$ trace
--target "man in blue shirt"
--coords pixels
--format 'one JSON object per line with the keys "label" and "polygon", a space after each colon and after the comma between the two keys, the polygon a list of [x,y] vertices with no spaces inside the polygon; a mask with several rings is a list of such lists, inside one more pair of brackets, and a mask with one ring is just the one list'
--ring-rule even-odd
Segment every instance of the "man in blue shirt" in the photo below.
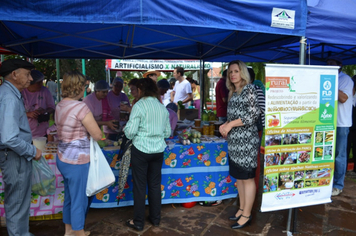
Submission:
{"label": "man in blue shirt", "polygon": [[20,92],[29,86],[32,79],[30,71],[35,67],[27,61],[16,59],[10,59],[3,62],[0,71],[0,76],[4,76],[4,82],[0,88],[0,166],[5,186],[5,194],[4,205],[5,209],[8,235],[13,236],[27,236],[34,235],[29,232],[29,214],[31,198],[32,159],[39,160],[42,155],[41,151],[31,144],[32,140],[32,136],[30,127],[27,118],[22,97]]}

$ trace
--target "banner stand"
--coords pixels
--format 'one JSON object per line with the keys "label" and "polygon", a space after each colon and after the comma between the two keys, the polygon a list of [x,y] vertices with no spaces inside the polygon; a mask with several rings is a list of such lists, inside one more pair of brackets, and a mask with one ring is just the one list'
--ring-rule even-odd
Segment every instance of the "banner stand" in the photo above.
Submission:
{"label": "banner stand", "polygon": [[[321,204],[330,203],[333,179],[337,120],[338,68],[333,66],[309,66],[303,65],[305,57],[301,56],[300,65],[266,64],[266,125],[264,175],[264,181],[261,211],[289,210],[286,228],[287,236],[297,232],[297,216],[299,208]],[[305,51],[301,39],[301,52]]]}
{"label": "banner stand", "polygon": [[[287,231],[287,235],[292,235],[292,233],[296,233],[297,217],[297,212],[296,208],[291,208],[288,213],[287,228],[286,226]],[[300,45],[299,64],[301,65],[305,65],[306,63],[306,39],[303,35],[300,40]],[[291,233],[290,229],[290,226],[292,218],[292,212],[293,214],[293,229]]]}

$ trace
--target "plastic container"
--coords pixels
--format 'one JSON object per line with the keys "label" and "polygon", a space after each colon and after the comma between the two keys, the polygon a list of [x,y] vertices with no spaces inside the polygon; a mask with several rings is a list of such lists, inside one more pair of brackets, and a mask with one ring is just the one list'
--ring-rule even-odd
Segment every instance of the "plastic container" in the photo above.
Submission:
{"label": "plastic container", "polygon": [[32,139],[33,143],[34,146],[42,151],[45,149],[47,138],[45,137],[37,137]]}
{"label": "plastic container", "polygon": [[191,202],[187,203],[182,203],[181,205],[186,208],[191,208],[195,206],[196,204],[196,202]]}

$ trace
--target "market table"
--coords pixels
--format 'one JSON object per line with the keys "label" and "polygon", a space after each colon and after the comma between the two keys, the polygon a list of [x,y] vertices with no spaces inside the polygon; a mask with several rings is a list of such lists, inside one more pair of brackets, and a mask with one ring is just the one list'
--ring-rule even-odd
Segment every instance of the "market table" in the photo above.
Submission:
{"label": "market table", "polygon": [[[56,166],[55,153],[43,153],[43,157],[45,157],[49,165],[55,174],[56,176],[56,191],[54,195],[45,196],[41,196],[33,193],[31,193],[31,197],[30,216],[35,217],[32,219],[57,219],[62,217],[61,215],[63,206],[64,196],[64,187],[63,178]],[[0,215],[2,218],[5,214],[4,207],[4,185],[1,170],[0,173]],[[45,217],[36,217],[38,216],[47,216]]]}
{"label": "market table", "polygon": [[[167,146],[164,155],[164,161],[162,167],[162,175],[161,188],[162,204],[194,202],[199,201],[213,201],[236,197],[238,192],[234,185],[236,181],[230,177],[229,172],[227,153],[227,143],[213,143],[205,143],[186,145],[186,146],[176,143],[172,150]],[[92,208],[104,208],[117,207],[117,183],[102,192],[96,195],[91,205]],[[130,170],[126,186],[120,200],[119,206],[128,206],[133,205],[133,184]],[[109,163],[111,163],[115,176],[118,176],[118,169],[120,163],[115,160],[116,155],[118,151],[104,151],[103,151]]]}
{"label": "market table", "polygon": [[[237,190],[235,186],[235,179],[229,177],[227,151],[227,143],[218,143],[212,142],[210,143],[193,144],[184,146],[177,143],[171,150],[168,145],[164,153],[164,160],[162,168],[162,181],[161,185],[162,195],[162,204],[194,202],[199,201],[213,201],[237,197]],[[62,212],[64,193],[63,179],[55,165],[55,155],[46,153],[44,155],[50,166],[56,174],[56,194],[49,196],[39,196],[32,193],[30,214],[35,217],[39,216],[56,215]],[[133,184],[130,171],[124,191],[120,197],[120,205],[117,204],[117,193],[118,189],[117,182],[108,188],[95,195],[91,208],[107,208],[127,206],[133,205],[133,195],[132,190]],[[116,177],[118,176],[118,169],[121,162],[116,159],[120,150],[110,151],[102,150],[108,162],[111,166]],[[0,171],[0,216],[4,216],[3,202],[4,198],[2,177]]]}

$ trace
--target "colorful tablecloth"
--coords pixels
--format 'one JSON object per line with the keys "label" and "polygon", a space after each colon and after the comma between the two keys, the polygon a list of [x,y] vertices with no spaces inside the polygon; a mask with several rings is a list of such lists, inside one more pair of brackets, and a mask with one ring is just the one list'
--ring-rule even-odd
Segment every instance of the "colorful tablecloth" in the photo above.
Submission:
{"label": "colorful tablecloth", "polygon": [[[191,202],[200,201],[213,201],[236,197],[237,195],[237,190],[235,186],[235,180],[229,176],[229,172],[227,152],[227,143],[214,143],[209,143],[193,144],[185,146],[177,144],[170,150],[168,146],[164,153],[164,160],[162,168],[162,177],[161,188],[162,204]],[[91,206],[93,208],[106,208],[117,207],[117,184],[115,184],[96,195]],[[130,170],[126,186],[120,201],[119,206],[128,206],[133,205],[133,184]],[[111,163],[115,176],[118,176],[118,170],[120,163],[116,160],[118,151],[103,151],[109,163]]]}
{"label": "colorful tablecloth", "polygon": [[[162,200],[162,204],[191,202],[200,201],[213,201],[236,197],[237,191],[235,184],[236,180],[229,176],[229,172],[227,152],[227,142],[223,143],[210,143],[194,144],[186,146],[177,143],[171,150],[168,146],[164,153],[164,160],[162,168],[162,181],[161,186]],[[62,208],[64,199],[64,192],[63,179],[55,164],[55,156],[52,154],[43,154],[50,166],[56,175],[56,194],[49,196],[41,196],[32,194],[30,216],[53,215],[62,212]],[[117,195],[118,187],[116,183],[96,195],[91,206],[93,208],[107,208],[127,206],[133,205],[133,184],[130,170],[125,190],[121,196],[120,204],[117,206]],[[108,151],[102,150],[115,175],[118,176],[118,170],[120,163],[117,159],[119,151]],[[4,184],[0,173],[0,216],[4,216]]]}
{"label": "colorful tablecloth", "polygon": [[[56,166],[55,154],[45,153],[43,155],[46,159],[49,165],[55,174],[56,176],[56,191],[54,195],[44,196],[40,196],[36,194],[32,193],[31,196],[30,217],[31,216],[54,215],[58,213],[62,213],[63,204],[64,198],[64,189],[63,178]],[[2,175],[0,170],[0,215],[2,218],[5,214],[4,207],[4,185]]]}

